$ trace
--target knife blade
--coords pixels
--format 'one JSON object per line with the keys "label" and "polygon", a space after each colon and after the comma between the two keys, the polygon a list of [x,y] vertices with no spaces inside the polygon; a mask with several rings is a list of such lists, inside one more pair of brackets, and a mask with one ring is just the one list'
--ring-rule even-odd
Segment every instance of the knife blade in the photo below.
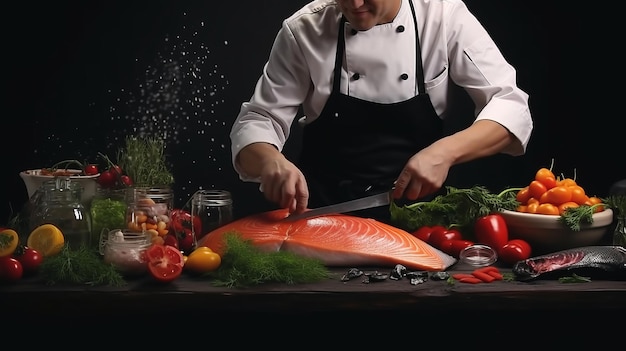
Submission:
{"label": "knife blade", "polygon": [[386,205],[390,204],[393,188],[392,190],[374,195],[369,196],[336,204],[321,207],[309,210],[300,214],[287,216],[284,220],[287,221],[292,221],[317,217],[329,214],[335,214],[349,212]]}

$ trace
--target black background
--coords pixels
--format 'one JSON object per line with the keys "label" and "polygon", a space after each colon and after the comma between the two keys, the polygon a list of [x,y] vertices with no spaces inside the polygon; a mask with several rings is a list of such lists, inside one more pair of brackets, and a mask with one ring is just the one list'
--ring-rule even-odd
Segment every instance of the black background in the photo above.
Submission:
{"label": "black background", "polygon": [[[231,167],[228,133],[242,101],[249,99],[282,20],[308,1],[304,0],[236,1],[235,2],[121,1],[46,2],[35,5],[19,4],[3,15],[4,104],[1,179],[3,189],[0,193],[0,224],[16,213],[27,200],[27,193],[19,174],[22,170],[46,167],[65,159],[98,161],[98,151],[113,157],[127,135],[158,135],[166,139],[166,152],[175,177],[176,207],[182,206],[194,191],[201,188],[227,189],[233,193],[235,213],[237,217],[273,208],[262,197],[255,184],[241,182]],[[467,0],[467,4],[497,42],[505,56],[518,70],[518,84],[529,94],[535,129],[526,155],[514,158],[500,155],[454,167],[448,180],[455,186],[485,185],[495,191],[505,187],[526,185],[539,167],[549,167],[553,159],[555,173],[576,178],[589,194],[604,196],[614,182],[626,178],[623,133],[617,126],[612,98],[604,86],[613,74],[611,48],[601,46],[602,26],[607,19],[593,16],[588,7],[567,1],[501,1]],[[288,148],[297,150],[296,137]],[[176,84],[166,85],[177,74]]]}

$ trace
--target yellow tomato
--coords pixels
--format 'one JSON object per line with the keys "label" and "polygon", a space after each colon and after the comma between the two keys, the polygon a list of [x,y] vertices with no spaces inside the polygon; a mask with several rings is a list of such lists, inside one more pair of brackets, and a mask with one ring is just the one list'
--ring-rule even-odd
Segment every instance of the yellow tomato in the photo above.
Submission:
{"label": "yellow tomato", "polygon": [[0,233],[0,257],[8,257],[12,255],[16,249],[20,240],[16,231],[12,229],[3,229]]}
{"label": "yellow tomato", "polygon": [[221,256],[210,249],[205,247],[199,247],[191,252],[188,256],[184,266],[186,270],[197,274],[201,274],[211,272],[216,270],[221,264]]}

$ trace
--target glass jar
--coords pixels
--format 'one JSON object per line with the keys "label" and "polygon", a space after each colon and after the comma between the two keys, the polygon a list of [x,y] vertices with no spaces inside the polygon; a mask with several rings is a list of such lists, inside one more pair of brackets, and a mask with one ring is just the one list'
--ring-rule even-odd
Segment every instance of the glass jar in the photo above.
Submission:
{"label": "glass jar", "polygon": [[45,181],[37,191],[41,193],[34,199],[35,203],[29,221],[29,232],[40,225],[48,223],[52,224],[59,228],[63,234],[66,246],[75,249],[82,247],[87,247],[91,245],[91,220],[90,213],[81,202],[82,187],[79,183],[73,181],[67,177],[58,177],[52,180]]}
{"label": "glass jar", "polygon": [[90,212],[92,223],[92,229],[91,240],[92,244],[98,243],[102,234],[106,233],[115,228],[126,228],[126,214],[128,206],[127,195],[129,188],[113,189],[98,187],[96,193],[91,202],[90,208]]}
{"label": "glass jar", "polygon": [[115,229],[104,233],[100,236],[99,251],[102,256],[105,263],[113,265],[117,271],[125,275],[139,275],[147,272],[147,262],[145,259],[145,251],[151,246],[151,238],[150,234],[133,232],[119,229]]}
{"label": "glass jar", "polygon": [[157,235],[163,237],[169,232],[170,224],[170,213],[173,208],[174,195],[171,187],[141,187],[133,189],[131,199],[127,209],[126,224],[127,229],[134,232],[147,232],[155,236]]}
{"label": "glass jar", "polygon": [[193,235],[195,242],[201,239],[204,235],[232,221],[233,219],[232,197],[230,192],[225,190],[198,190],[192,197],[191,219],[194,224],[192,227]]}

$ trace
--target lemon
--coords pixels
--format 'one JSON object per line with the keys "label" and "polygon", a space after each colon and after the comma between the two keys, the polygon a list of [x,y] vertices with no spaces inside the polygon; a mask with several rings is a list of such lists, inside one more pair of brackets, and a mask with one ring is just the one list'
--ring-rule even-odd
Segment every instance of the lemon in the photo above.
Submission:
{"label": "lemon", "polygon": [[53,224],[44,224],[35,228],[30,234],[27,239],[27,246],[36,250],[44,256],[51,256],[59,253],[63,248],[65,240],[61,230]]}

